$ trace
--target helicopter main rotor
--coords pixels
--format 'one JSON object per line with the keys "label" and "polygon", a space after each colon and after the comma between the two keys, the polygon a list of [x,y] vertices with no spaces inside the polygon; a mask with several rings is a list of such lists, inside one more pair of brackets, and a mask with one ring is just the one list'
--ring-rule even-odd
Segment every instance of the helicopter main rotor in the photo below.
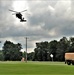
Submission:
{"label": "helicopter main rotor", "polygon": [[20,12],[19,12],[12,10],[9,9],[9,11],[14,12],[12,15],[16,15],[16,17],[20,19],[21,22],[25,22],[27,21],[23,19],[25,18],[23,18],[21,13],[26,11],[28,10],[24,10]]}
{"label": "helicopter main rotor", "polygon": [[[12,10],[9,9],[9,11],[19,13],[19,12]],[[20,11],[20,13],[27,11],[28,10],[22,10],[24,11]]]}

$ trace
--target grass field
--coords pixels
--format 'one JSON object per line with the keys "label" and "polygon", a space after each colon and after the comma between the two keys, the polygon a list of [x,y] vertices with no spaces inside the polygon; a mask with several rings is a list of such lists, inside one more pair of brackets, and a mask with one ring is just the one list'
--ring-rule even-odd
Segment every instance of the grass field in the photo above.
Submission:
{"label": "grass field", "polygon": [[8,62],[0,62],[0,75],[74,75],[74,66],[70,65],[63,64],[65,63],[63,62],[26,62],[28,63],[22,62],[12,62],[6,61]]}

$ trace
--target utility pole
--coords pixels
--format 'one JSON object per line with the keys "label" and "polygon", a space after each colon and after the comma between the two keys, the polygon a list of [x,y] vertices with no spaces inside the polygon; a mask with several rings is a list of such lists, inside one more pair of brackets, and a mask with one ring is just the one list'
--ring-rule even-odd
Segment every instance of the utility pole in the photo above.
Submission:
{"label": "utility pole", "polygon": [[27,62],[27,36],[26,38],[26,64]]}

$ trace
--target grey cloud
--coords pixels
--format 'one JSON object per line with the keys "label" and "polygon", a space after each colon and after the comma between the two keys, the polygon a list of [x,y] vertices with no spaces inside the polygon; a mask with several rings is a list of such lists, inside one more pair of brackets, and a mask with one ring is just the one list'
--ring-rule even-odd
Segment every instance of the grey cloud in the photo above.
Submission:
{"label": "grey cloud", "polygon": [[[53,38],[56,39],[54,38],[58,38],[62,36],[73,36],[74,34],[73,32],[74,28],[74,22],[73,18],[74,19],[73,15],[74,15],[72,10],[74,7],[73,3],[72,3],[73,1],[72,0],[68,0],[68,2],[65,0],[66,1],[60,0],[38,0],[39,2],[33,0],[29,1],[27,0],[29,10],[28,8],[28,12],[29,12],[32,14],[27,16],[26,15],[27,23],[23,23],[23,24],[19,22],[20,21],[14,16],[16,15],[12,16],[12,12],[8,11],[8,9],[13,9],[12,6],[13,0],[11,2],[10,0],[6,2],[5,0],[3,1],[4,0],[0,0],[0,14],[1,14],[0,18],[1,16],[0,21],[0,38],[6,39],[10,39],[9,38],[13,41],[17,42],[21,42],[23,45],[24,48],[25,39],[24,38],[26,35],[29,39],[27,40],[31,40],[28,43],[28,48],[34,48],[34,45],[36,41],[45,40],[49,40]],[[16,19],[17,19],[17,23],[15,23]]]}

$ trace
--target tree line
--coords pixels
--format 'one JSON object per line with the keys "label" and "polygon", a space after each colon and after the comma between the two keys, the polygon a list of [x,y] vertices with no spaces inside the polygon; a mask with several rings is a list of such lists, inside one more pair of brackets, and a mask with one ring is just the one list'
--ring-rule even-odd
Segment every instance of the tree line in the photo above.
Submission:
{"label": "tree line", "polygon": [[[74,52],[74,37],[70,37],[68,40],[66,37],[61,38],[58,42],[57,40],[53,40],[49,42],[48,41],[40,42],[36,42],[36,49],[35,47],[34,52],[28,53],[27,54],[27,59],[33,61],[52,61],[52,58],[50,56],[52,53],[53,57],[53,61],[64,61],[65,60],[64,57],[65,53],[68,52]],[[25,51],[22,55],[21,48],[22,50],[22,45],[20,43],[14,44],[13,42],[9,41],[5,41],[4,45],[3,46],[1,51],[0,49],[0,60],[7,61],[7,60],[12,61],[20,61],[22,58],[23,56],[25,58],[26,53]]]}
{"label": "tree line", "polygon": [[66,52],[74,52],[74,37],[70,37],[69,40],[65,37],[61,38],[58,42],[57,40],[53,40],[49,42],[48,41],[42,42],[40,42],[36,43],[36,49],[35,47],[34,52],[28,54],[28,58],[29,60],[38,61],[51,61],[52,59],[50,56],[52,53],[53,57],[53,61],[63,61],[66,59],[64,57]]}

